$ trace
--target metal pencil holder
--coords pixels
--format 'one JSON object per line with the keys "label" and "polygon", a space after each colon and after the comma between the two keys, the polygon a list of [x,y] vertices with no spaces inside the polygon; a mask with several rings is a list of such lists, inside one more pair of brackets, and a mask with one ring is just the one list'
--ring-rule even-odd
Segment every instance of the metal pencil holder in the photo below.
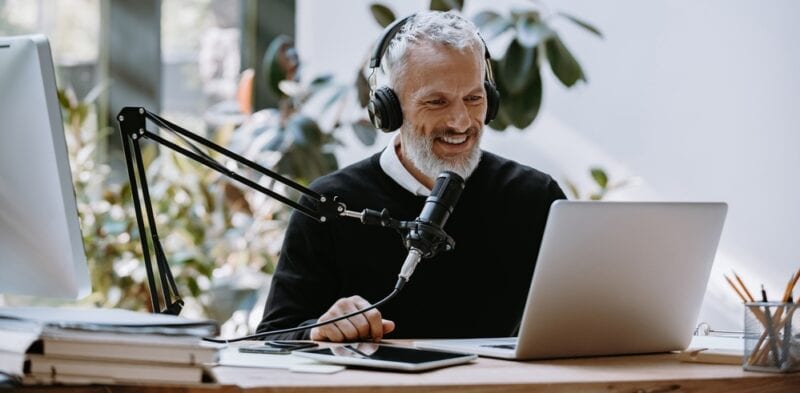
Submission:
{"label": "metal pencil holder", "polygon": [[743,369],[750,371],[754,371],[784,373],[800,371],[800,314],[798,310],[800,304],[776,302],[754,302],[745,304],[744,329],[744,342],[745,348],[743,362]]}

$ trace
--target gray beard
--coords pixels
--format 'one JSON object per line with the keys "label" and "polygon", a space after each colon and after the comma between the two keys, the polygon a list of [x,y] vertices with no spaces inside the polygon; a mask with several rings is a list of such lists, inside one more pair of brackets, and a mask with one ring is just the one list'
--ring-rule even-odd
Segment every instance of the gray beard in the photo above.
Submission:
{"label": "gray beard", "polygon": [[453,160],[445,160],[437,156],[433,151],[433,145],[434,139],[440,135],[436,134],[429,137],[422,136],[413,129],[412,126],[404,124],[400,135],[404,156],[419,170],[427,177],[435,180],[438,175],[445,171],[450,171],[457,174],[466,180],[474,171],[479,164],[482,153],[480,147],[480,138],[483,132],[479,131],[475,136],[479,139],[472,149],[467,155],[459,157]]}

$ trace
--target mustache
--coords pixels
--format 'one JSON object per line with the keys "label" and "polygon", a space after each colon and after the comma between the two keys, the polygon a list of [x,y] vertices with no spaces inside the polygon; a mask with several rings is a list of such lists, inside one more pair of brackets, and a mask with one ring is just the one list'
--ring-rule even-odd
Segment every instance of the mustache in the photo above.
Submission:
{"label": "mustache", "polygon": [[434,130],[430,135],[430,139],[435,139],[440,137],[449,136],[463,136],[461,135],[471,136],[476,134],[480,132],[480,129],[477,127],[469,127],[466,131],[460,132],[454,129],[450,128],[442,128]]}

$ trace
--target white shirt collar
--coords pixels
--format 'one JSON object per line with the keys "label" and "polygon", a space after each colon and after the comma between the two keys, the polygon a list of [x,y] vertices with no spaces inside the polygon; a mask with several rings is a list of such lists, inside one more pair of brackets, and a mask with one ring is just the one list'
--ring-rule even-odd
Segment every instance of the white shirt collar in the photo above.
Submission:
{"label": "white shirt collar", "polygon": [[417,180],[405,167],[401,162],[397,154],[396,149],[400,142],[399,132],[394,134],[391,140],[380,156],[380,165],[383,171],[391,178],[403,188],[415,195],[420,196],[428,196],[431,190]]}

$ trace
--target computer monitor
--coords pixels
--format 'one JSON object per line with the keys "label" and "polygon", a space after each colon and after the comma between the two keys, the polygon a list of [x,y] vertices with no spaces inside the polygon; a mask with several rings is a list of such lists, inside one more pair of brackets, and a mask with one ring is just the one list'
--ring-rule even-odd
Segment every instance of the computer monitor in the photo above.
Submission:
{"label": "computer monitor", "polygon": [[21,294],[41,297],[79,299],[89,294],[91,289],[79,221],[55,79],[54,68],[49,44],[46,36],[0,37],[0,294]]}

